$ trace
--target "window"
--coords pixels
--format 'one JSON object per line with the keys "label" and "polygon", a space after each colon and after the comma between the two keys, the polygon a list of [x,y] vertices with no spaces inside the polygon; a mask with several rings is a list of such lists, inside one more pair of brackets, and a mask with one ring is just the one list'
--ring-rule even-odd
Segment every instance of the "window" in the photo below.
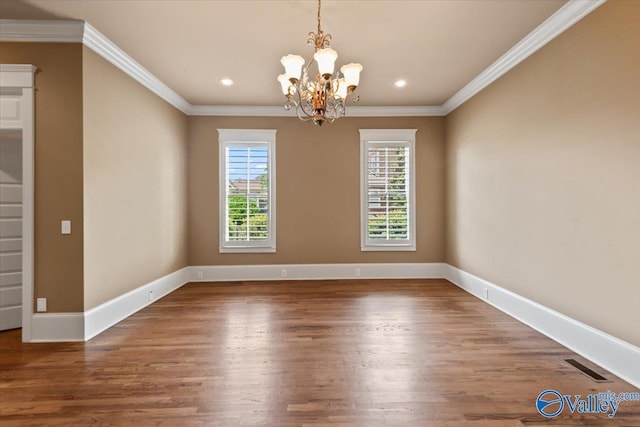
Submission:
{"label": "window", "polygon": [[361,251],[416,251],[415,234],[415,155],[415,129],[360,129],[361,147]]}
{"label": "window", "polygon": [[220,188],[220,252],[275,252],[275,138],[276,130],[260,130],[218,129],[219,134]]}

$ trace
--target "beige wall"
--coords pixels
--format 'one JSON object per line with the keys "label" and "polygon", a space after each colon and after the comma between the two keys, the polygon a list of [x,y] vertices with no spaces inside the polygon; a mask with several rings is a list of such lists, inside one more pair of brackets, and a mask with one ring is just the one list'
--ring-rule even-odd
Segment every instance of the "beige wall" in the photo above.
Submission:
{"label": "beige wall", "polygon": [[452,264],[585,323],[640,346],[640,283],[638,272],[640,257],[640,49],[640,2],[608,2],[469,101],[446,118],[447,160],[447,261]]}
{"label": "beige wall", "polygon": [[[35,77],[35,179],[34,298],[43,297],[48,299],[48,310],[52,312],[78,312],[83,310],[83,175],[82,70],[82,45],[66,43],[17,43],[1,42],[0,47],[0,64],[33,64],[39,68]],[[73,233],[69,235],[60,235],[60,222],[63,218],[71,220]]]}
{"label": "beige wall", "polygon": [[[295,118],[272,117],[262,118],[214,117],[191,117],[189,123],[189,265],[271,264],[276,263],[302,264],[306,263],[395,262],[441,262],[444,258],[444,119],[440,117],[424,118],[344,118],[318,129]],[[259,128],[276,129],[277,235],[277,254],[219,254],[218,161],[218,128]],[[417,128],[416,144],[417,252],[360,252],[359,149],[359,128]]]}
{"label": "beige wall", "polygon": [[85,226],[84,310],[89,309],[187,265],[187,117],[90,50],[85,47],[83,54],[84,138],[84,212]]}

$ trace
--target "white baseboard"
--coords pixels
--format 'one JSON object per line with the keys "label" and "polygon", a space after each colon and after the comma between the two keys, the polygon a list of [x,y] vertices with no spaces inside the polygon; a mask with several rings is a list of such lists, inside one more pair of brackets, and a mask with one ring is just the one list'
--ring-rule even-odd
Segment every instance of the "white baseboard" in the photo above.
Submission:
{"label": "white baseboard", "polygon": [[[461,288],[566,347],[605,369],[636,387],[640,388],[640,348],[603,332],[494,284],[457,268],[447,264],[445,268],[445,278]],[[488,289],[488,299],[484,299],[484,289]]]}
{"label": "white baseboard", "polygon": [[137,288],[89,310],[84,313],[84,340],[87,341],[107,329],[145,307],[189,282],[189,267],[183,268]]}
{"label": "white baseboard", "polygon": [[34,313],[32,317],[31,329],[32,333],[30,342],[65,342],[84,341],[84,313]]}
{"label": "white baseboard", "polygon": [[[559,343],[635,386],[640,388],[640,348],[605,333],[478,277],[445,263],[365,263],[355,264],[300,264],[278,265],[198,266],[186,267],[133,290],[83,313],[38,313],[33,315],[32,326],[32,342],[86,341],[162,297],[172,292],[188,282],[237,281],[364,279],[431,278],[444,278],[463,289]],[[488,299],[484,298],[484,289],[488,289]],[[149,294],[152,290],[154,299],[149,301]]]}
{"label": "white baseboard", "polygon": [[289,280],[321,280],[344,279],[389,279],[412,278],[443,278],[446,264],[442,263],[355,263],[351,264],[300,264],[278,265],[259,265],[191,266],[191,282],[207,281],[254,281]]}

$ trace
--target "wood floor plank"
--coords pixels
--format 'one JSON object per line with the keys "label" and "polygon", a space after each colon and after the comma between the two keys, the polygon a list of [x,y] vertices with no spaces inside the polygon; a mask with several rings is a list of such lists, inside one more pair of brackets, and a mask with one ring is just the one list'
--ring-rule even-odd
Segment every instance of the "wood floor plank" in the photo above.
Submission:
{"label": "wood floor plank", "polygon": [[[637,389],[444,280],[352,280],[221,283],[193,283],[185,286],[85,343],[21,344],[19,331],[0,332],[0,422],[2,426],[90,424],[120,425],[321,426],[379,426],[503,427],[579,425],[640,426],[640,402],[623,402],[613,420],[601,414],[579,415],[566,410],[555,419],[547,420],[535,410],[535,399],[542,390],[552,388],[567,394],[585,395],[603,391],[633,391]],[[574,358],[611,380],[605,383],[595,383],[563,360]]]}

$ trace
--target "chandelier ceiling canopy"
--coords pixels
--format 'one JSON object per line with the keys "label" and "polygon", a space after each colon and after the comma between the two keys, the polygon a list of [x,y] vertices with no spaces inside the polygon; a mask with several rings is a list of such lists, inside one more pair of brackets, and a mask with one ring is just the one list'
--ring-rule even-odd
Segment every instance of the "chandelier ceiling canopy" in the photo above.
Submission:
{"label": "chandelier ceiling canopy", "polygon": [[337,52],[330,47],[331,35],[322,33],[321,24],[321,0],[318,0],[318,12],[317,16],[318,24],[317,33],[310,32],[307,42],[315,48],[313,59],[316,65],[317,72],[313,78],[308,73],[313,62],[309,61],[305,67],[305,61],[302,56],[290,54],[281,58],[281,62],[285,69],[285,73],[277,76],[286,99],[284,106],[286,110],[294,108],[299,118],[304,121],[312,120],[314,124],[321,126],[325,122],[332,122],[345,115],[345,102],[349,99],[354,102],[358,102],[359,98],[354,93],[359,83],[360,73],[363,68],[361,64],[353,63],[344,65],[334,74],[335,62],[338,56]]}

